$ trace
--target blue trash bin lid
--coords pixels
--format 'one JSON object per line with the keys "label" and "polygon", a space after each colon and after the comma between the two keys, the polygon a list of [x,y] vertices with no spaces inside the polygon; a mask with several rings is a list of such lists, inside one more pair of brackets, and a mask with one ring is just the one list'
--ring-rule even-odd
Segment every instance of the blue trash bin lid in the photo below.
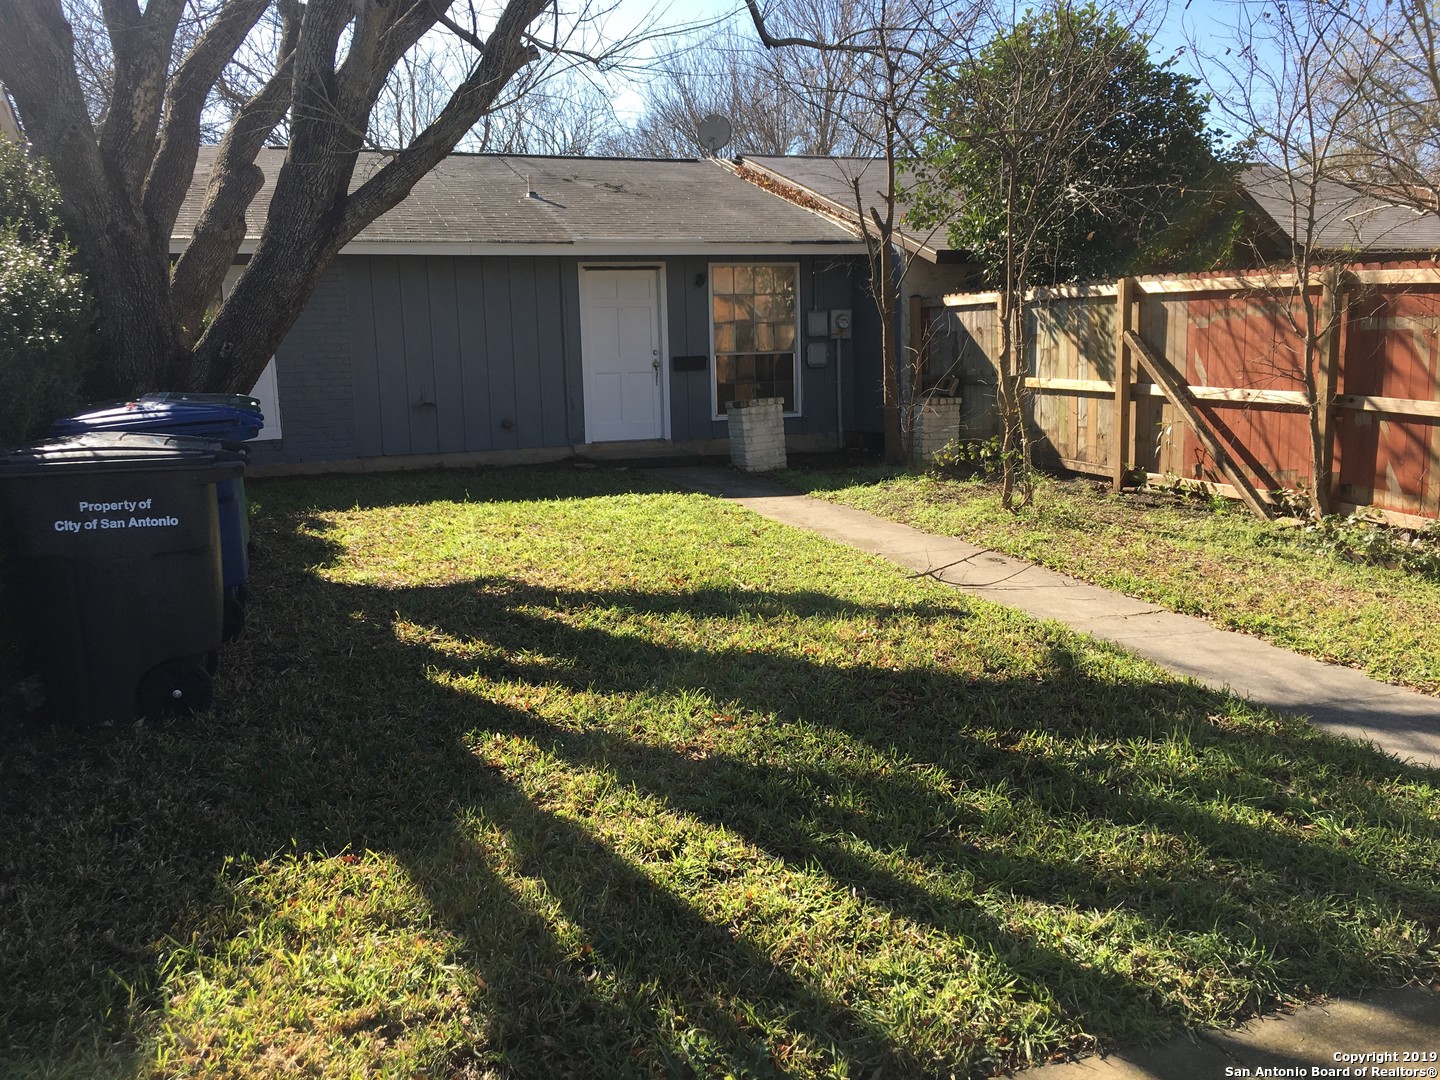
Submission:
{"label": "blue trash bin lid", "polygon": [[165,400],[145,398],[135,401],[90,407],[77,414],[55,421],[51,426],[51,434],[62,437],[90,432],[123,431],[181,435],[232,441],[255,439],[263,425],[263,415],[258,409],[201,401],[169,400],[169,395],[164,395]]}
{"label": "blue trash bin lid", "polygon": [[150,471],[170,469],[214,471],[214,479],[226,479],[244,473],[244,452],[225,449],[218,441],[193,437],[125,432],[92,432],[79,435],[31,443],[0,454],[0,478],[42,477],[56,473]]}
{"label": "blue trash bin lid", "polygon": [[245,395],[191,393],[187,392],[161,392],[142,395],[138,400],[142,402],[169,402],[192,403],[225,406],[258,412],[263,408],[259,399]]}

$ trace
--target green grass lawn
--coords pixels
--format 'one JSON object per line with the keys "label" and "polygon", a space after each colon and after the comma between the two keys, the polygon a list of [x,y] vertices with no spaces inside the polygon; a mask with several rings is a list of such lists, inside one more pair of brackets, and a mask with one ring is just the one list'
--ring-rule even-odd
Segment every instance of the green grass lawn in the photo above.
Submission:
{"label": "green grass lawn", "polygon": [[970,1075],[1231,1020],[1317,994],[1440,976],[1440,799],[1435,776],[1166,676],[1134,658],[704,497],[663,492],[637,473],[560,468],[257,483],[251,630],[226,652],[214,714],[93,733],[32,733],[0,747],[0,1074],[10,1076],[715,1076],[882,1077]]}
{"label": "green grass lawn", "polygon": [[995,485],[872,468],[780,473],[785,482],[819,497],[855,507],[932,532],[959,537],[1185,613],[1205,616],[1221,627],[1246,632],[1319,659],[1354,667],[1382,680],[1440,695],[1440,581],[1384,566],[1354,562],[1310,548],[1297,530],[1256,520],[1238,504],[1217,497],[1213,502],[1160,495],[1110,495],[1092,482],[1039,479],[1035,505],[1013,516],[1002,509]]}

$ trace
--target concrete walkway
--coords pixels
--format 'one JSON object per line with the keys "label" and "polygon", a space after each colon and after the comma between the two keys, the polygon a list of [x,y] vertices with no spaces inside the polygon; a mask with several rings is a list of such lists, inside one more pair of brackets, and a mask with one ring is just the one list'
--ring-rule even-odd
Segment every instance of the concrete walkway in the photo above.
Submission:
{"label": "concrete walkway", "polygon": [[934,535],[862,511],[802,495],[773,481],[723,468],[692,467],[657,470],[655,475],[677,486],[733,501],[765,517],[805,529],[878,556],[982,598],[1066,624],[1080,631],[1127,648],[1175,673],[1279,711],[1303,715],[1327,732],[1367,741],[1403,760],[1440,768],[1440,699],[1378,682],[1354,670],[1310,659],[1243,634],[1221,630],[1201,619],[1173,613],[1162,608],[954,538]]}
{"label": "concrete walkway", "polygon": [[[1122,645],[1172,671],[1278,710],[1306,715],[1326,731],[1370,741],[1400,758],[1440,768],[1440,700],[1380,683],[1354,671],[1305,658],[1250,637],[1217,629],[1201,619],[1181,615],[952,538],[933,535],[864,512],[804,496],[769,480],[721,468],[658,469],[656,475],[677,486],[733,501],[767,518],[805,529],[870,553],[978,596]],[[1440,992],[1413,987],[1368,994],[1355,1001],[1336,1001],[1257,1019],[1234,1031],[1194,1031],[1163,1045],[1026,1071],[1037,1080],[1207,1080],[1238,1076],[1437,1076],[1440,1059],[1402,1060],[1403,1054],[1440,1054]],[[1336,1055],[1375,1055],[1338,1059]]]}
{"label": "concrete walkway", "polygon": [[[1195,1031],[1160,1046],[1028,1070],[1025,1075],[1037,1080],[1201,1080],[1239,1076],[1434,1076],[1440,1061],[1423,1057],[1440,1053],[1440,993],[1414,988],[1371,993],[1352,1001],[1336,1001],[1252,1020],[1235,1031]],[[1421,1060],[1402,1061],[1405,1053],[1421,1056]]]}

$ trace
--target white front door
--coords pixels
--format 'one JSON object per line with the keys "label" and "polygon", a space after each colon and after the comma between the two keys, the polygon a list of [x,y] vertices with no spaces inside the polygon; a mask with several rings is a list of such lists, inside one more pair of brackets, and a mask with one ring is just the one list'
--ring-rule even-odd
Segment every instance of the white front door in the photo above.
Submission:
{"label": "white front door", "polygon": [[660,337],[659,270],[653,267],[629,269],[580,267],[580,289],[585,435],[587,442],[656,439],[664,436],[663,367]]}

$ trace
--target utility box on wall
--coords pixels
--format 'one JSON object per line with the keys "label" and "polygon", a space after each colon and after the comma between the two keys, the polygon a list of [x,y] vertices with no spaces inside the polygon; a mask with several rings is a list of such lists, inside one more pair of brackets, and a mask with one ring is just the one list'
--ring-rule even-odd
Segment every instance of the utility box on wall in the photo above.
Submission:
{"label": "utility box on wall", "polygon": [[826,337],[834,339],[849,339],[852,335],[853,313],[851,309],[833,309],[828,311],[809,311],[806,316],[806,336],[813,338]]}

